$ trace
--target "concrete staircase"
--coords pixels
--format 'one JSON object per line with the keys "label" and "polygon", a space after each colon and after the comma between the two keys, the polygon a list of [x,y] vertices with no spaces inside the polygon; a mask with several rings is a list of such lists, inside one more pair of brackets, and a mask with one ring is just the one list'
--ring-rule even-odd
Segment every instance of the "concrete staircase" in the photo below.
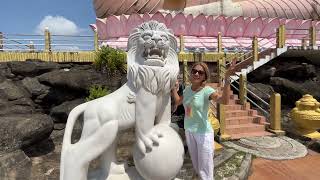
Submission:
{"label": "concrete staircase", "polygon": [[[259,115],[257,111],[251,108],[250,103],[240,104],[240,101],[237,95],[233,94],[233,90],[230,90],[230,99],[228,105],[225,105],[225,122],[226,128],[225,130],[226,134],[230,135],[232,139],[237,139],[245,137],[261,136],[274,135],[271,133],[266,131],[266,126],[269,125],[264,116]],[[287,47],[282,48],[277,48],[273,49],[271,48],[261,52],[258,55],[258,61],[254,61],[252,57],[244,61],[242,61],[236,64],[233,73],[235,75],[230,76],[231,82],[235,81],[239,79],[240,74],[247,74],[253,71],[278,56],[287,51]],[[222,87],[219,87],[218,84],[213,83],[209,85],[218,90],[220,97],[222,94]],[[212,105],[214,113],[217,109]]]}
{"label": "concrete staircase", "polygon": [[250,108],[250,104],[248,102],[244,105],[239,104],[235,103],[236,104],[230,104],[225,106],[226,111],[225,114],[225,120],[226,128],[225,132],[231,136],[231,139],[238,139],[244,137],[261,136],[272,135],[272,134],[266,131],[266,127],[269,123],[266,122],[266,118],[263,116],[259,115],[257,111]]}
{"label": "concrete staircase", "polygon": [[[245,137],[261,136],[265,136],[272,135],[272,133],[266,131],[266,126],[270,124],[267,122],[265,116],[259,115],[257,111],[251,108],[250,103],[245,103],[247,104],[242,105],[237,95],[233,94],[233,92],[231,89],[229,104],[225,106],[225,122],[226,128],[225,132],[232,137],[230,139],[239,139]],[[209,85],[218,90],[220,97],[222,94],[222,88],[217,85],[219,84],[213,84],[213,83]],[[215,106],[212,106],[214,113],[216,110]]]}

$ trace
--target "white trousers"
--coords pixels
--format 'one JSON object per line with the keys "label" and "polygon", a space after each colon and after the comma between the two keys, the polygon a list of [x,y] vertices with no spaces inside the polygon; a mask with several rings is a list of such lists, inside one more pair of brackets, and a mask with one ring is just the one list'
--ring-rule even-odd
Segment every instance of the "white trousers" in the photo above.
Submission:
{"label": "white trousers", "polygon": [[185,131],[186,139],[187,144],[189,153],[192,161],[193,166],[197,174],[200,176],[201,180],[214,180],[214,174],[213,176],[214,168],[213,162],[214,150],[214,134],[212,133],[207,133],[203,134],[188,132],[190,131]]}

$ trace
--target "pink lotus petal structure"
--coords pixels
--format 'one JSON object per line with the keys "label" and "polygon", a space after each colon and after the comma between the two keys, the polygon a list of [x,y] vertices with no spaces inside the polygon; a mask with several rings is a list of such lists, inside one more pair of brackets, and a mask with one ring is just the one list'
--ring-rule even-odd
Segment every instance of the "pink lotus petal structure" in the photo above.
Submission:
{"label": "pink lotus petal structure", "polygon": [[[312,20],[291,19],[279,18],[264,18],[260,17],[254,18],[240,16],[238,17],[212,16],[206,16],[201,14],[197,16],[187,15],[181,13],[174,15],[157,12],[154,14],[138,14],[114,16],[115,15],[108,16],[108,18],[102,19],[96,18],[96,24],[91,25],[94,31],[98,32],[99,40],[103,40],[105,44],[114,47],[126,49],[128,35],[130,30],[136,27],[145,21],[154,20],[165,23],[168,28],[172,29],[177,38],[182,34],[185,38],[185,48],[196,48],[215,49],[217,45],[217,37],[219,32],[221,33],[223,46],[227,48],[242,48],[251,47],[252,37],[257,36],[259,41],[259,46],[262,48],[268,48],[275,47],[276,41],[276,30],[281,24],[285,24],[286,30],[287,46],[300,46],[303,38],[309,39],[309,28],[314,25],[316,29],[320,29],[320,21]],[[316,32],[320,35],[319,31]]]}

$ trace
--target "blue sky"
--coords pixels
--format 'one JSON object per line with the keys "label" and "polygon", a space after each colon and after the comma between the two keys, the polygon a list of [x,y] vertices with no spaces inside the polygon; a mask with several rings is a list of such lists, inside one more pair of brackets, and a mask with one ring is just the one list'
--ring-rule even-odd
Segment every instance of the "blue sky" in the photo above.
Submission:
{"label": "blue sky", "polygon": [[0,9],[0,31],[6,33],[17,33],[34,34],[41,33],[41,31],[44,27],[48,27],[52,33],[59,34],[70,34],[74,35],[79,34],[92,34],[91,27],[90,29],[89,24],[95,23],[95,14],[93,6],[93,0],[1,0]]}

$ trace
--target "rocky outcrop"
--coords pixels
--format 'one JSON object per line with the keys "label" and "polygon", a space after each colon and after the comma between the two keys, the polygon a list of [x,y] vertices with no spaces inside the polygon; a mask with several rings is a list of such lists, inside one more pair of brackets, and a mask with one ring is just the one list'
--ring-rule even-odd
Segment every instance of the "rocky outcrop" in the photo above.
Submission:
{"label": "rocky outcrop", "polygon": [[89,72],[84,70],[76,71],[56,70],[58,71],[54,71],[46,73],[38,77],[38,79],[41,83],[50,85],[51,86],[65,88],[69,88],[76,91],[88,90],[91,85],[94,84],[98,84],[99,79],[102,79],[102,75],[98,73],[94,72]]}
{"label": "rocky outcrop", "polygon": [[23,86],[34,98],[44,94],[48,93],[50,87],[47,86],[40,83],[37,78],[25,77],[21,82]]}
{"label": "rocky outcrop", "polygon": [[25,179],[30,176],[30,169],[27,167],[31,167],[32,163],[30,159],[23,151],[19,150],[5,154],[0,154],[0,178],[3,179]]}
{"label": "rocky outcrop", "polygon": [[[320,85],[320,67],[310,62],[303,58],[296,58],[298,59],[290,58],[278,57],[248,75],[248,80],[253,83],[253,85],[259,89],[270,93],[270,87],[276,92],[280,93],[282,97],[282,105],[287,106],[290,108],[294,107],[296,101],[300,99],[303,95],[307,94],[311,94],[318,100],[320,100],[320,91],[318,90]],[[270,100],[266,96],[258,92],[248,85],[249,90],[253,91],[260,97],[268,102]]]}
{"label": "rocky outcrop", "polygon": [[75,99],[77,100],[67,101],[59,105],[52,108],[50,112],[50,116],[53,118],[55,123],[66,123],[68,116],[71,110],[78,105],[85,102],[84,99]]}
{"label": "rocky outcrop", "polygon": [[[109,78],[107,74],[96,70],[92,64],[80,64],[66,63],[62,64],[50,62],[44,62],[28,60],[24,62],[14,62],[0,63],[0,154],[16,151],[22,148],[24,149],[39,143],[47,139],[55,128],[61,130],[64,128],[69,112],[76,106],[84,102],[84,100],[89,94],[88,89],[94,85],[101,85],[112,91],[118,89],[124,82],[126,76],[119,73]],[[81,132],[82,122],[77,123],[77,131]]]}
{"label": "rocky outcrop", "polygon": [[19,99],[24,97],[29,98],[32,96],[22,88],[20,87],[10,80],[6,80],[1,83],[0,84],[0,88],[1,94],[9,100],[9,101]]}
{"label": "rocky outcrop", "polygon": [[1,126],[0,127],[0,151],[10,151],[19,149],[23,147],[29,146],[37,142],[49,137],[53,129],[53,122],[50,116],[43,114],[26,114],[22,115],[17,115],[5,116],[1,117],[0,122]]}
{"label": "rocky outcrop", "polygon": [[46,63],[34,61],[26,61],[22,62],[8,62],[8,66],[13,74],[23,76],[29,76],[33,77],[44,73],[49,72],[53,70],[65,67],[71,67],[69,66],[61,65],[56,63],[48,62]]}

